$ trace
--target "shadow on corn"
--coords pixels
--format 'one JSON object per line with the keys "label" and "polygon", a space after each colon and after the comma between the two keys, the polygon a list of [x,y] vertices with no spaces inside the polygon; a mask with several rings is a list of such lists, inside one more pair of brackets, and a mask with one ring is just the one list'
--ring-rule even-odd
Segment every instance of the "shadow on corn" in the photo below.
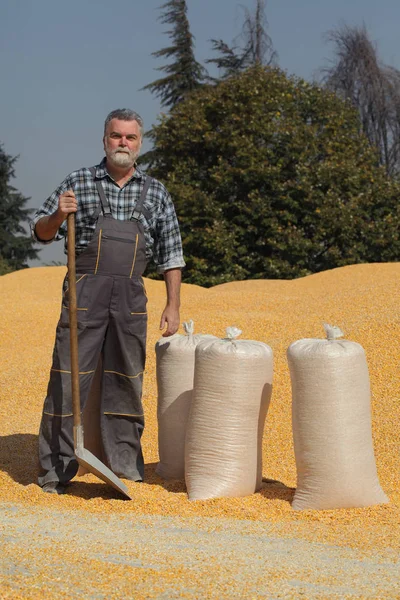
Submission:
{"label": "shadow on corn", "polygon": [[[272,500],[282,500],[292,504],[295,491],[295,488],[288,487],[283,483],[277,480],[263,478],[261,487],[256,493],[262,495],[265,499]],[[173,493],[187,493],[185,481],[176,479],[166,480],[160,477],[156,472],[157,462],[153,463],[149,463],[145,465],[145,483],[151,485],[155,485],[163,487],[167,491]]]}
{"label": "shadow on corn", "polygon": [[124,502],[130,499],[126,499],[118,495],[117,497],[113,488],[106,484],[101,482],[97,483],[72,480],[66,489],[65,495],[69,495],[74,497],[78,497],[83,499],[90,500],[95,498],[98,499],[120,501]]}
{"label": "shadow on corn", "polygon": [[166,480],[159,476],[156,472],[157,462],[152,463],[147,463],[145,466],[145,483],[151,485],[155,485],[163,487],[167,491],[173,493],[186,493],[186,486],[184,480],[172,479]]}
{"label": "shadow on corn", "polygon": [[[26,486],[32,484],[37,484],[37,480],[39,468],[38,455],[38,435],[20,433],[4,436],[0,436],[0,471],[6,472],[16,483]],[[98,497],[104,499],[111,499],[115,500],[115,494],[112,488],[101,482],[97,483],[73,480],[66,490],[66,494],[87,499]]]}
{"label": "shadow on corn", "polygon": [[37,483],[38,465],[38,435],[30,434],[23,434],[19,433],[0,437],[0,470],[7,472],[16,482],[25,486],[33,483]]}
{"label": "shadow on corn", "polygon": [[286,485],[279,481],[263,477],[262,481],[262,485],[258,493],[268,500],[283,500],[292,503],[296,489],[296,488],[287,487]]}
{"label": "shadow on corn", "polygon": [[[37,483],[38,465],[38,436],[33,434],[19,434],[0,436],[0,470],[6,472],[15,481],[24,486]],[[114,491],[105,484],[73,480],[67,488],[66,494],[88,499],[95,497],[106,499],[115,499]],[[170,493],[187,493],[185,480],[165,480],[156,473],[157,462],[145,464],[145,484],[161,486]],[[261,487],[258,493],[268,500],[283,500],[291,503],[296,489],[288,487],[280,481],[263,478]]]}

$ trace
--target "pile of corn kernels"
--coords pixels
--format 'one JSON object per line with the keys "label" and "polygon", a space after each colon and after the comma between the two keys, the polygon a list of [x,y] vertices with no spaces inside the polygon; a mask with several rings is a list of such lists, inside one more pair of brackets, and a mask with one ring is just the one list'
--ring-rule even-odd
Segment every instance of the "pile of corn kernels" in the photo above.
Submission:
{"label": "pile of corn kernels", "polygon": [[[209,289],[183,283],[181,298],[181,322],[193,319],[196,333],[208,333],[224,338],[226,327],[235,326],[242,330],[241,338],[263,341],[272,347],[274,355],[274,380],[271,404],[268,412],[263,442],[263,487],[259,492],[244,498],[223,498],[192,502],[188,501],[184,481],[165,482],[154,472],[158,460],[157,437],[157,394],[154,345],[160,336],[159,323],[165,300],[164,282],[145,280],[149,300],[148,353],[144,382],[144,401],[146,423],[143,444],[146,467],[145,484],[126,482],[136,502],[124,502],[117,498],[113,490],[89,474],[77,478],[72,485],[80,492],[57,496],[44,494],[37,485],[37,436],[50,368],[56,323],[59,315],[62,282],[66,267],[42,267],[23,270],[0,277],[1,396],[0,401],[0,501],[17,503],[33,509],[48,506],[69,510],[78,509],[106,515],[114,513],[182,516],[223,517],[280,523],[280,535],[294,536],[368,550],[377,546],[400,549],[400,439],[398,428],[400,413],[399,345],[400,335],[400,262],[349,266],[290,281],[259,280],[229,283]],[[301,338],[325,338],[323,322],[339,326],[347,339],[360,343],[366,351],[372,390],[371,400],[374,448],[380,485],[391,500],[389,504],[360,509],[347,509],[324,511],[292,511],[291,506],[296,481],[291,422],[291,390],[286,351],[290,343]]]}

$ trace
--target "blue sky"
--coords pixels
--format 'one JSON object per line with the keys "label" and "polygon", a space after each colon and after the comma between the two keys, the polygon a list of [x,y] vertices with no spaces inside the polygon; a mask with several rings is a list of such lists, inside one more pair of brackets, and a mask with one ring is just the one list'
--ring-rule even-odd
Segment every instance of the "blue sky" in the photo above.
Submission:
{"label": "blue sky", "polygon": [[[0,141],[8,154],[19,155],[13,185],[29,198],[28,207],[38,207],[68,173],[77,168],[93,165],[102,158],[102,131],[105,115],[114,108],[129,107],[142,114],[147,130],[155,123],[161,110],[159,102],[151,93],[140,89],[161,75],[155,69],[163,64],[150,54],[169,44],[166,27],[159,21],[161,0],[56,0],[1,0],[0,41],[1,90],[0,97]],[[350,25],[365,24],[384,62],[400,69],[400,0],[269,0],[267,6],[269,33],[279,57],[279,66],[288,72],[309,79],[332,57],[332,47],[324,41],[323,34],[344,22]],[[229,43],[239,34],[243,17],[241,5],[253,9],[256,0],[188,0],[188,14],[195,41],[196,58],[201,62],[212,56],[210,38],[222,39]],[[62,243],[54,243],[44,249],[32,266],[65,260]]]}

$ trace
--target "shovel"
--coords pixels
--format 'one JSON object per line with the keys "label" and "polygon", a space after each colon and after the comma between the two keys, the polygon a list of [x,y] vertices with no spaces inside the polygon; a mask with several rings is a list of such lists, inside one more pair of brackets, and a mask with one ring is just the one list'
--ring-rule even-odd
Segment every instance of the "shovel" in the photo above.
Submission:
{"label": "shovel", "polygon": [[75,217],[74,213],[69,213],[67,220],[68,273],[69,283],[69,314],[70,336],[71,366],[71,377],[72,397],[74,428],[74,452],[79,464],[86,469],[130,499],[132,499],[125,484],[105,465],[96,457],[84,447],[84,434],[81,419],[79,380],[78,343],[77,310],[76,281],[75,250]]}

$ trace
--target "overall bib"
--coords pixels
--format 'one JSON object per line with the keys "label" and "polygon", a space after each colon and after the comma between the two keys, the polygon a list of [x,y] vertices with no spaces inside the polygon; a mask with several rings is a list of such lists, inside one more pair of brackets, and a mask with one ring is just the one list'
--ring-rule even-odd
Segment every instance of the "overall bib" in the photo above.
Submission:
{"label": "overall bib", "polygon": [[[147,177],[138,203],[130,219],[122,221],[113,218],[109,204],[100,181],[95,181],[100,197],[100,204],[94,216],[97,220],[94,236],[88,246],[76,259],[80,401],[83,412],[100,355],[103,367],[100,422],[101,436],[107,465],[117,476],[136,481],[144,480],[144,463],[140,441],[144,426],[144,417],[141,399],[146,350],[147,316],[147,300],[142,277],[146,264],[146,249],[143,227],[139,220],[151,178]],[[39,433],[39,457],[41,472],[38,481],[41,486],[51,482],[66,483],[76,475],[79,467],[74,455],[71,383],[68,274],[64,281],[61,315],[57,326],[52,365]],[[94,178],[96,169],[90,169]]]}

